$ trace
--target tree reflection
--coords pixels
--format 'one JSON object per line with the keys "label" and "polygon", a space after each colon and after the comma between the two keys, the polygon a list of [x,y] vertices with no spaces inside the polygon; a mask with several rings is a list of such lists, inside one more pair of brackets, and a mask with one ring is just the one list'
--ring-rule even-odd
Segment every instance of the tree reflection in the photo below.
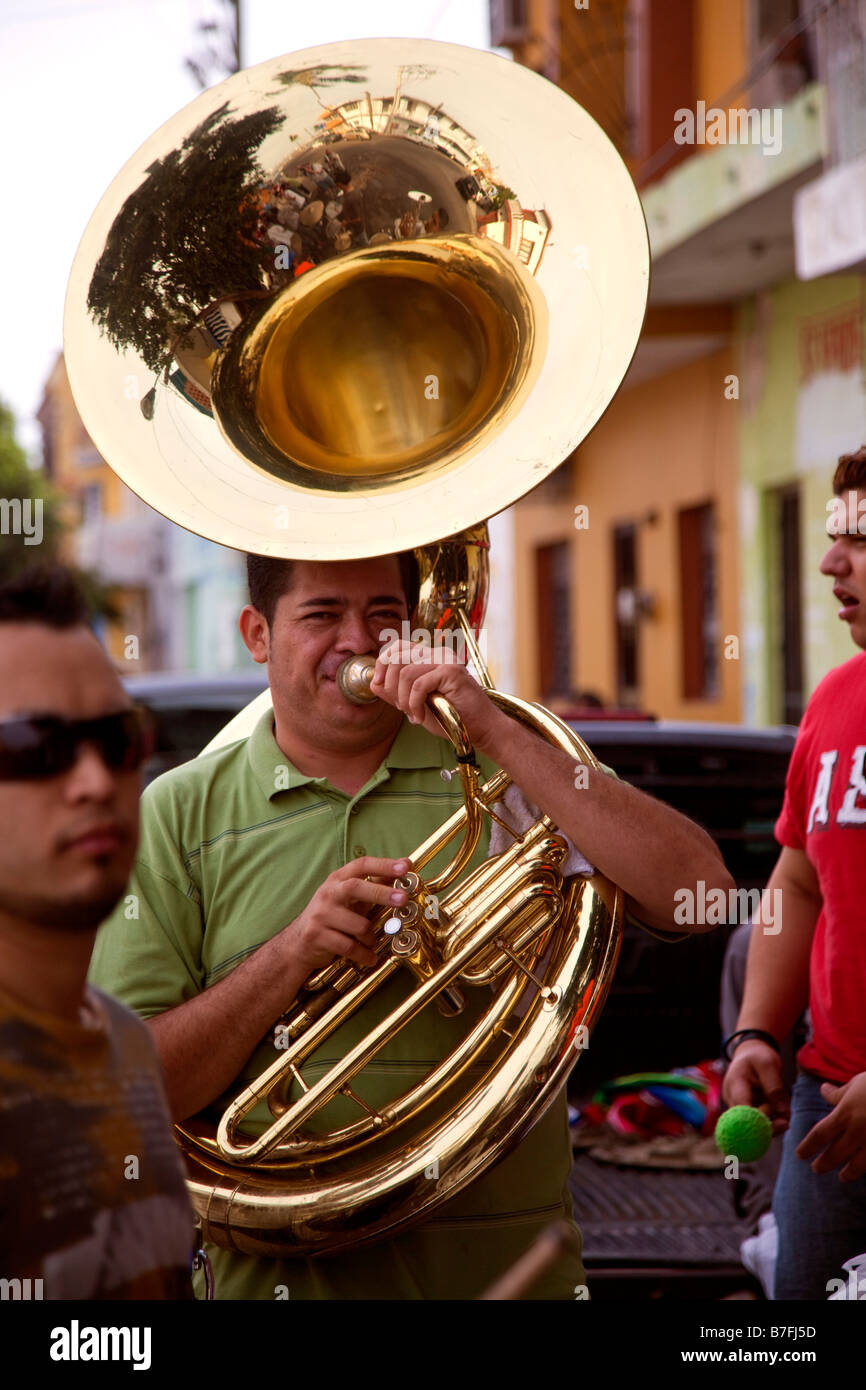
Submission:
{"label": "tree reflection", "polygon": [[276,106],[235,118],[226,118],[226,103],[191,132],[181,145],[150,165],[140,186],[127,198],[112,225],[88,290],[87,308],[113,344],[120,349],[134,348],[154,372],[164,367],[172,343],[193,324],[201,311],[214,301],[263,288],[267,251],[254,243],[257,214],[250,192],[266,178],[256,156],[264,140],[279,127],[285,116]]}

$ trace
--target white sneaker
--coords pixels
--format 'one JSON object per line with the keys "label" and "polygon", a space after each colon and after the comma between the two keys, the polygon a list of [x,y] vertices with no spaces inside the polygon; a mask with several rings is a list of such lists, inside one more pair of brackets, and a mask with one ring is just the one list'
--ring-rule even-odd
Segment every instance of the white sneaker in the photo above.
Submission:
{"label": "white sneaker", "polygon": [[768,1300],[772,1300],[773,1294],[775,1267],[778,1253],[778,1229],[772,1212],[766,1212],[760,1216],[757,1234],[746,1239],[740,1245],[741,1260],[746,1269],[758,1279]]}
{"label": "white sneaker", "polygon": [[827,1287],[836,1286],[835,1291],[829,1294],[829,1301],[843,1301],[847,1300],[866,1301],[866,1252],[843,1263],[842,1267],[847,1273],[847,1282],[837,1278],[828,1281]]}

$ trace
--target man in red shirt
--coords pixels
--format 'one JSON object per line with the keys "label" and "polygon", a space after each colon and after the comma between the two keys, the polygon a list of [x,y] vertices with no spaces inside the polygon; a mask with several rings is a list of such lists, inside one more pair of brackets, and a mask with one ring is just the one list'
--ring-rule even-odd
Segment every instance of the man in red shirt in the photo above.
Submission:
{"label": "man in red shirt", "polygon": [[[844,1262],[866,1250],[866,447],[841,458],[833,479],[835,499],[827,525],[833,542],[821,562],[821,572],[834,580],[833,595],[843,604],[839,612],[860,652],[821,680],[803,716],[787,776],[784,805],[774,832],[783,849],[764,894],[782,890],[782,920],[757,917],[751,937],[744,994],[735,1034],[727,1042],[733,1058],[723,1087],[729,1105],[768,1103],[776,1132],[787,1131],[772,1205],[780,1236],[774,1295],[776,1299],[827,1299]],[[789,1106],[782,1081],[779,1045],[809,1003],[812,1034],[797,1055],[799,1070]]]}

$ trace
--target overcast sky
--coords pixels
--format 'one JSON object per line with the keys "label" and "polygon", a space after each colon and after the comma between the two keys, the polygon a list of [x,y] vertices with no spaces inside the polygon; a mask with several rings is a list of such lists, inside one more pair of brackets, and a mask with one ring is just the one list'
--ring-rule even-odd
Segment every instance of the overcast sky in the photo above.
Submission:
{"label": "overcast sky", "polygon": [[[195,24],[227,13],[220,0],[2,0],[0,7],[0,106],[4,216],[0,220],[3,322],[0,338],[0,397],[16,412],[19,438],[36,462],[40,436],[34,418],[47,374],[62,343],[62,311],[68,272],[81,234],[102,193],[136,147],[199,91],[183,60],[202,48]],[[312,0],[244,0],[244,66],[321,43],[366,36],[426,37],[483,48],[488,46],[488,0]]]}

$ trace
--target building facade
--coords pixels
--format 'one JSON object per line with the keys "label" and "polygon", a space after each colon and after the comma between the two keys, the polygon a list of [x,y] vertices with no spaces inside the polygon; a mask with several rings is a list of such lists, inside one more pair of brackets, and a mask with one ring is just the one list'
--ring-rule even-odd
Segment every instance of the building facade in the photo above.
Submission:
{"label": "building facade", "polygon": [[[866,13],[854,0],[829,6],[794,0],[680,0],[581,6],[561,0],[492,1],[492,40],[557,82],[590,111],[626,159],[641,193],[653,257],[649,308],[640,345],[620,393],[563,473],[515,506],[507,527],[521,609],[514,661],[522,694],[541,699],[560,689],[591,690],[609,703],[637,706],[667,718],[797,723],[808,696],[827,669],[850,655],[850,639],[818,564],[826,545],[827,500],[836,459],[866,440],[863,349],[866,248],[847,224],[866,229]],[[839,217],[838,192],[865,211],[860,217]]]}
{"label": "building facade", "polygon": [[116,475],[93,444],[75,407],[62,357],[59,353],[46,383],[38,415],[43,437],[43,467],[62,495],[70,532],[69,559],[97,576],[109,589],[119,617],[102,622],[100,635],[123,675],[160,670],[217,673],[249,668],[250,659],[237,630],[237,616],[246,599],[243,556],[196,536],[166,520],[141,500]]}

